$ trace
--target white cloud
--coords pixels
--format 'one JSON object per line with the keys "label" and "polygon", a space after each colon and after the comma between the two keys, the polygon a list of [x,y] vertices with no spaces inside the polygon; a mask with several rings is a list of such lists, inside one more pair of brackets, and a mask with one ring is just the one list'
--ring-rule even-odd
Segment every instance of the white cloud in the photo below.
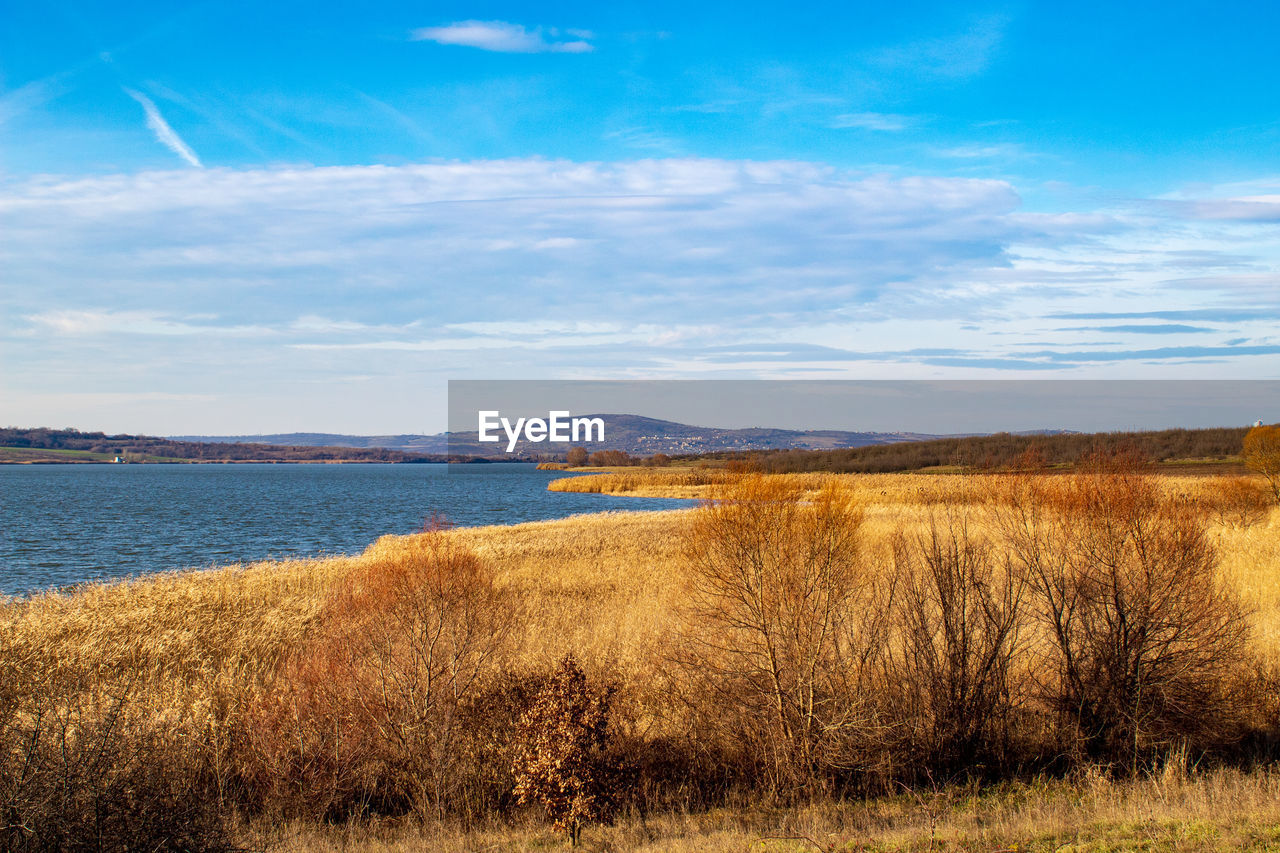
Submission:
{"label": "white cloud", "polygon": [[957,159],[990,159],[994,158],[1009,159],[1023,158],[1029,156],[1025,150],[1019,145],[1007,143],[984,145],[977,144],[956,146],[935,151],[938,156]]}
{"label": "white cloud", "polygon": [[480,321],[466,322],[449,324],[447,329],[479,335],[492,335],[509,337],[530,335],[535,336],[572,334],[606,334],[620,332],[623,328],[619,323],[603,322],[591,323],[567,320],[553,320],[521,321],[517,320],[500,322]]}
{"label": "white cloud", "polygon": [[421,28],[413,31],[411,38],[417,41],[430,41],[445,45],[467,46],[494,52],[519,53],[584,53],[594,51],[594,46],[587,40],[595,37],[589,31],[574,29],[566,30],[563,37],[558,29],[538,27],[530,29],[522,25],[501,21],[486,21],[468,20],[435,27]]}
{"label": "white cloud", "polygon": [[[223,313],[226,305],[257,322],[254,305],[291,322],[300,312],[374,324],[431,316],[444,323],[471,319],[477,310],[503,320],[564,311],[581,302],[592,312],[622,311],[636,322],[660,321],[672,310],[745,317],[764,311],[799,316],[878,301],[1006,264],[1004,245],[1039,228],[1012,217],[1020,201],[1008,183],[990,180],[862,175],[812,163],[672,159],[613,163],[580,163],[534,159],[398,166],[216,170],[34,180],[0,193],[0,225],[14,238],[0,247],[0,258],[13,280],[28,279],[83,303],[82,282],[97,279],[105,288],[166,294],[170,311]],[[357,288],[378,294],[356,318],[347,313]]]}
{"label": "white cloud", "polygon": [[126,93],[143,107],[146,117],[146,124],[160,142],[193,167],[202,168],[202,164],[196,154],[179,136],[167,122],[152,100],[145,95],[132,89],[124,88]]}
{"label": "white cloud", "polygon": [[421,324],[417,321],[401,324],[372,324],[332,319],[322,316],[307,314],[299,317],[287,326],[289,331],[326,334],[341,333],[401,333],[415,328]]}
{"label": "white cloud", "polygon": [[32,329],[57,335],[77,337],[110,334],[127,335],[174,336],[203,335],[230,335],[237,336],[270,334],[270,330],[260,326],[246,325],[219,325],[215,315],[194,315],[178,317],[155,311],[135,311],[55,309],[25,316]]}
{"label": "white cloud", "polygon": [[[1065,375],[1159,374],[1179,360],[1201,359],[1197,370],[1242,376],[1275,374],[1276,355],[1256,347],[1231,360],[1231,339],[1264,340],[1280,315],[1280,237],[1263,223],[1188,218],[1159,205],[1046,213],[1023,210],[1017,189],[1006,181],[861,173],[812,162],[669,159],[616,162],[517,159],[404,165],[193,170],[0,180],[0,345],[5,352],[0,394],[19,403],[55,386],[65,391],[147,389],[180,394],[198,376],[201,393],[213,389],[291,418],[308,411],[327,423],[302,389],[336,376],[370,376],[369,423],[431,381],[472,377],[761,375],[968,376],[1051,369]],[[1098,334],[1058,332],[1053,344],[1039,344],[1052,313],[1238,308],[1242,299],[1260,314],[1180,347],[1099,350]],[[1269,196],[1268,190],[1214,191],[1212,198]]]}
{"label": "white cloud", "polygon": [[1257,195],[1221,198],[1210,198],[1184,202],[1172,201],[1162,203],[1180,214],[1199,219],[1271,223],[1280,222],[1280,195]]}
{"label": "white cloud", "polygon": [[27,112],[42,106],[60,94],[65,84],[63,79],[66,75],[62,74],[30,82],[0,94],[0,126]]}
{"label": "white cloud", "polygon": [[834,117],[830,126],[837,129],[854,128],[890,132],[895,132],[905,130],[914,123],[914,119],[909,116],[887,113],[866,112],[840,114]]}

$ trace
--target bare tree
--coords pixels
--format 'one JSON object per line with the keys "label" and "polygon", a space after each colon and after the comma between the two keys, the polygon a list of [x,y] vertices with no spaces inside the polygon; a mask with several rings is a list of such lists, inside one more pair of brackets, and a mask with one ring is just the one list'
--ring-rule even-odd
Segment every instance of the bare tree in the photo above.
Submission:
{"label": "bare tree", "polygon": [[965,509],[949,508],[931,514],[926,532],[913,536],[899,536],[894,549],[899,588],[901,651],[899,687],[906,695],[909,714],[914,721],[926,765],[943,770],[970,769],[979,761],[1002,760],[1007,746],[1011,713],[1015,704],[1014,661],[1019,649],[1020,607],[1025,586],[1008,561],[997,558],[989,541],[973,531]]}
{"label": "bare tree", "polygon": [[755,751],[775,792],[802,789],[826,771],[855,762],[849,743],[868,725],[870,700],[865,689],[872,662],[882,650],[887,621],[886,590],[866,565],[860,541],[863,512],[834,481],[808,500],[799,486],[784,479],[747,475],[731,482],[697,512],[688,533],[687,550],[693,606],[686,664],[700,689],[714,696],[736,734]]}
{"label": "bare tree", "polygon": [[1005,491],[995,506],[996,521],[1030,589],[1035,612],[1050,638],[1052,675],[1041,684],[1046,700],[1072,724],[1090,757],[1138,759],[1143,753],[1191,736],[1214,736],[1231,710],[1223,689],[1244,656],[1247,627],[1239,602],[1218,583],[1216,554],[1205,536],[1202,519],[1191,504],[1164,494],[1158,482],[1123,454],[1094,457],[1083,472],[1065,477],[1014,476],[1005,481]]}

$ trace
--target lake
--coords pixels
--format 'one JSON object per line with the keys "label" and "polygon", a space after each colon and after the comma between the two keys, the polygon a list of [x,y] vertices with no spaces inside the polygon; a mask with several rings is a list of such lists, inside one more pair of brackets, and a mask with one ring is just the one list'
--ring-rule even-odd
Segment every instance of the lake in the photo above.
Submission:
{"label": "lake", "polygon": [[344,464],[0,465],[0,593],[11,595],[69,584],[190,567],[201,567],[274,558],[358,553],[381,535],[412,533],[433,513],[441,513],[456,525],[508,524],[610,510],[668,509],[692,504],[688,501],[549,492],[545,486],[564,472],[538,470],[532,464],[496,463],[472,465]]}

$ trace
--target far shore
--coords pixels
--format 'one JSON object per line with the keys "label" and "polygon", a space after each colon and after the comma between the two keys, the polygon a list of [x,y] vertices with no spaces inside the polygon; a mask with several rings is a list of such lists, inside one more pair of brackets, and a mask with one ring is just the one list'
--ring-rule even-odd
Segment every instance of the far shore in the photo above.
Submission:
{"label": "far shore", "polygon": [[[179,465],[183,464],[206,465],[262,464],[285,465],[304,465],[363,464],[386,465],[427,465],[472,464],[471,462],[454,462],[430,460],[417,461],[365,460],[285,460],[265,459],[209,460],[191,459],[126,462],[114,462],[110,460],[60,459],[40,459],[30,460],[0,459],[0,465]],[[484,463],[489,460],[477,460]]]}

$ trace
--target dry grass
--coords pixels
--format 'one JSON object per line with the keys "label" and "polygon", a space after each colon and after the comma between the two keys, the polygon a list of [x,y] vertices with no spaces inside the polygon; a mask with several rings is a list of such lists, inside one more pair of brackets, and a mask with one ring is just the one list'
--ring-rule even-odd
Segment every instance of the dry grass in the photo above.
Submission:
{"label": "dry grass", "polygon": [[[839,482],[864,502],[874,504],[941,505],[985,503],[989,496],[988,478],[982,475],[918,473],[866,474],[812,473],[770,475],[803,484],[807,490],[815,491],[828,481]],[[711,497],[718,488],[731,481],[737,475],[725,468],[666,467],[650,469],[618,468],[553,480],[547,487],[551,491],[642,497],[700,499]],[[1264,492],[1267,483],[1261,478],[1161,474],[1158,479],[1171,493],[1202,502],[1216,500],[1226,484],[1242,482]],[[597,469],[574,469],[583,472],[591,472]]]}
{"label": "dry grass", "polygon": [[[846,474],[804,473],[770,475],[815,492],[825,483],[836,481],[849,490],[860,500],[867,503],[928,505],[982,502],[986,497],[979,478],[922,474]],[[642,497],[701,499],[711,497],[717,489],[734,480],[737,474],[724,468],[660,468],[656,469],[618,469],[554,480],[547,486],[550,491],[605,494]]]}
{"label": "dry grass", "polygon": [[[944,851],[975,853],[982,851],[1205,851],[1276,850],[1280,845],[1280,775],[1265,770],[1247,774],[1236,771],[1188,772],[1177,762],[1138,781],[1119,783],[1088,773],[1067,781],[1013,784],[980,791],[963,787],[942,788],[918,794],[772,810],[748,808],[624,818],[609,826],[591,828],[583,835],[584,850],[689,853],[739,853],[743,851]],[[330,828],[296,825],[257,829],[253,835],[269,849],[299,853],[335,849],[364,853],[405,853],[426,848],[438,852],[563,849],[563,841],[542,825],[500,826],[463,832],[448,828],[406,829],[392,825],[364,825]]]}
{"label": "dry grass", "polygon": [[[143,707],[156,718],[182,719],[213,767],[228,758],[234,725],[254,696],[268,690],[280,664],[313,633],[328,595],[362,566],[408,547],[407,536],[378,539],[359,557],[272,562],[172,574],[47,594],[0,604],[0,648],[37,672],[129,682]],[[1280,849],[1280,777],[1267,773],[1171,773],[1124,785],[1097,778],[1039,786],[1015,786],[980,795],[959,791],[774,812],[752,809],[634,818],[588,832],[588,849],[682,850],[817,849],[800,841],[752,844],[764,834],[803,834],[841,849],[928,850],[931,827],[945,850],[1028,849],[1132,849],[1146,835],[1161,839],[1155,849],[1236,849],[1251,844]],[[546,671],[568,651],[624,687],[620,701],[635,709],[661,709],[666,643],[685,588],[681,540],[691,509],[653,513],[603,513],[555,521],[454,530],[447,533],[493,567],[497,586],[512,593],[521,610],[513,666],[529,671]],[[944,476],[787,474],[813,490],[834,475],[865,505],[864,535],[870,549],[888,549],[895,531],[918,529],[935,506],[981,503],[986,488],[973,478]],[[1210,529],[1224,576],[1250,607],[1257,648],[1268,662],[1280,669],[1280,513],[1272,509],[1264,521],[1249,527],[1215,522]],[[468,833],[354,825],[339,829],[295,825],[254,831],[275,849],[432,850],[517,850],[559,844],[545,827],[476,829]],[[728,475],[718,470],[627,470],[554,481],[552,490],[672,497],[706,497]],[[1205,478],[1163,477],[1163,487],[1196,503],[1212,499],[1215,486]],[[662,721],[638,714],[633,725],[659,727]]]}

